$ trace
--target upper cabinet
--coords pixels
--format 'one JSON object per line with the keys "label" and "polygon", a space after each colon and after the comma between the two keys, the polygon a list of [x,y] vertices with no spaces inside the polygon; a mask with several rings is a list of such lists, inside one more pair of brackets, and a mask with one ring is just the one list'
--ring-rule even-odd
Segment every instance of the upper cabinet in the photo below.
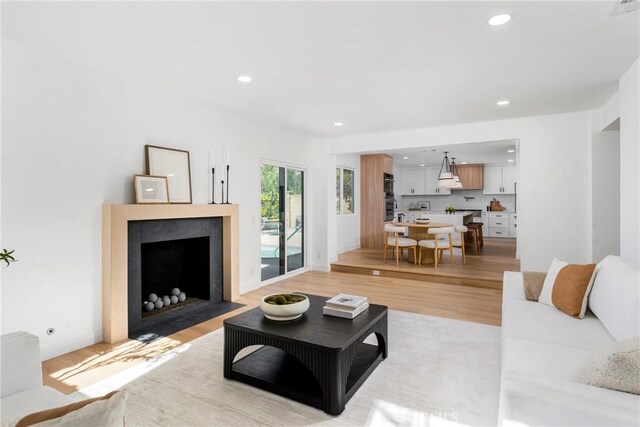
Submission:
{"label": "upper cabinet", "polygon": [[425,195],[425,169],[405,169],[400,171],[400,176],[402,185],[401,190],[402,188],[401,195]]}
{"label": "upper cabinet", "polygon": [[516,174],[516,166],[502,166],[502,172],[503,190],[502,194],[515,194]]}
{"label": "upper cabinet", "polygon": [[484,183],[483,194],[515,194],[516,172],[516,167],[508,165],[499,165],[495,166],[484,166]]}
{"label": "upper cabinet", "polygon": [[442,187],[438,187],[438,180],[440,168],[425,168],[425,175],[426,179],[425,183],[426,195],[447,195],[451,194],[451,189]]}
{"label": "upper cabinet", "polygon": [[401,191],[400,195],[406,196],[413,195],[447,195],[451,194],[451,190],[447,188],[438,187],[439,168],[421,168],[419,169],[406,169],[400,170]]}
{"label": "upper cabinet", "polygon": [[452,190],[482,190],[484,187],[484,165],[480,164],[475,164],[473,165],[456,165],[456,169],[462,185],[462,188]]}

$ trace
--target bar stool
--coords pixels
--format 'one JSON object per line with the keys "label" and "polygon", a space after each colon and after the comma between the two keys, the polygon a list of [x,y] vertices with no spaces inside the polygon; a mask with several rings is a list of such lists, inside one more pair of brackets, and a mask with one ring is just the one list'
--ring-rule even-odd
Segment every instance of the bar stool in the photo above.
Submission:
{"label": "bar stool", "polygon": [[480,242],[480,238],[482,231],[482,223],[468,223],[466,226],[468,230],[467,231],[469,238],[467,241],[471,246],[474,250],[474,253],[477,254],[478,250],[481,246]]}

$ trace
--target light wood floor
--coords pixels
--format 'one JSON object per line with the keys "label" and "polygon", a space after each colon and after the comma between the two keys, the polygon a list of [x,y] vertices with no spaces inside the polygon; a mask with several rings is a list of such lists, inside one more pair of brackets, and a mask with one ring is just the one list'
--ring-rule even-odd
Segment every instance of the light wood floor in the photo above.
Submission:
{"label": "light wood floor", "polygon": [[337,262],[332,263],[332,271],[357,274],[372,275],[375,270],[382,276],[410,279],[436,281],[436,282],[501,289],[504,271],[520,271],[520,262],[515,258],[516,248],[515,240],[507,239],[484,239],[484,248],[479,250],[477,254],[471,250],[466,250],[466,264],[462,264],[461,255],[454,255],[452,266],[450,256],[446,252],[437,270],[433,264],[417,266],[413,260],[413,251],[409,252],[410,256],[405,255],[396,267],[396,262],[389,250],[385,262],[382,249],[358,249],[340,254]]}
{"label": "light wood floor", "polygon": [[150,343],[127,340],[114,344],[99,343],[43,362],[44,383],[65,393],[71,393],[160,355],[185,343],[220,328],[224,319],[257,306],[261,296],[284,291],[297,291],[330,297],[338,293],[349,293],[369,296],[370,302],[387,305],[392,309],[494,325],[501,325],[501,290],[387,277],[379,277],[333,272],[328,273],[311,271],[242,295],[239,301],[247,306]]}

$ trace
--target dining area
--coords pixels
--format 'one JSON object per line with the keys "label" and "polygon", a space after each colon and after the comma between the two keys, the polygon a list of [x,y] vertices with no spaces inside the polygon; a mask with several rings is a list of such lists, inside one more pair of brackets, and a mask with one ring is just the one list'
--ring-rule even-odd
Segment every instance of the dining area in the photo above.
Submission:
{"label": "dining area", "polygon": [[387,257],[395,263],[396,267],[400,267],[400,262],[409,262],[416,266],[431,266],[436,269],[443,264],[443,256],[447,253],[450,266],[455,267],[457,257],[459,266],[467,264],[466,250],[471,249],[476,255],[483,245],[482,230],[482,223],[457,224],[416,220],[415,222],[396,222],[384,224],[384,237],[383,262],[387,263]]}

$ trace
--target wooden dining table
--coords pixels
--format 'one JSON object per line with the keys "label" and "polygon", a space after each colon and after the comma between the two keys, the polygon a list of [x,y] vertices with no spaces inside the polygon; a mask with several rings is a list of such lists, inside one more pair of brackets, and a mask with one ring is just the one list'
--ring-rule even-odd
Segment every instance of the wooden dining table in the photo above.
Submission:
{"label": "wooden dining table", "polygon": [[[428,229],[430,228],[453,227],[453,224],[445,223],[429,223],[425,224],[410,222],[403,222],[399,223],[392,223],[395,226],[407,227],[408,232],[406,237],[412,238],[417,241],[424,240],[433,240],[435,236],[428,233]],[[434,251],[433,249],[426,248],[422,248],[422,263],[430,264],[435,262]]]}

